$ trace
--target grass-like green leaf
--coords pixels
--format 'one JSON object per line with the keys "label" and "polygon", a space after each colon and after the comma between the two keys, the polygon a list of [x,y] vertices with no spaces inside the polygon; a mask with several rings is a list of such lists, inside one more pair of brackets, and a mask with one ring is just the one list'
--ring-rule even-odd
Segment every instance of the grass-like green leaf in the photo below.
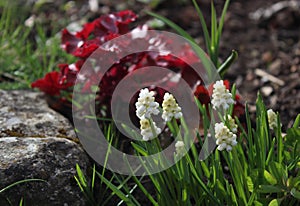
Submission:
{"label": "grass-like green leaf", "polygon": [[43,182],[47,183],[48,182],[42,179],[23,179],[25,180],[21,180],[13,183],[5,187],[0,190],[0,193],[2,193],[7,190],[17,185],[28,182],[32,182],[36,181],[39,182]]}
{"label": "grass-like green leaf", "polygon": [[186,31],[176,24],[170,20],[160,15],[150,11],[147,11],[146,13],[160,20],[169,26],[173,29],[180,35],[185,38],[195,43],[195,41]]}
{"label": "grass-like green leaf", "polygon": [[291,192],[290,192],[292,196],[293,196],[299,200],[300,200],[300,190],[299,192],[296,188],[292,188]]}
{"label": "grass-like green leaf", "polygon": [[277,186],[269,185],[260,185],[258,191],[258,192],[263,193],[278,193],[283,192],[282,188]]}
{"label": "grass-like green leaf", "polygon": [[220,37],[222,36],[222,32],[225,20],[225,18],[230,2],[230,0],[226,0],[226,1],[223,8],[221,16],[219,23],[218,30],[218,36]]}
{"label": "grass-like green leaf", "polygon": [[19,206],[23,206],[23,199],[22,197],[19,203]]}
{"label": "grass-like green leaf", "polygon": [[98,173],[97,172],[98,177],[112,190],[115,194],[127,204],[129,205],[133,205],[132,204],[131,200],[127,197],[127,195],[122,192],[122,191],[106,178],[100,174]]}
{"label": "grass-like green leaf", "polygon": [[271,201],[270,202],[268,205],[269,206],[280,206],[282,200],[280,199],[274,199]]}
{"label": "grass-like green leaf", "polygon": [[272,185],[278,184],[277,183],[277,181],[275,177],[266,170],[264,170],[264,177],[267,181],[269,183]]}
{"label": "grass-like green leaf", "polygon": [[199,17],[199,19],[201,23],[202,29],[204,34],[206,47],[208,51],[210,56],[211,56],[210,48],[211,42],[210,36],[209,34],[207,25],[205,19],[201,10],[199,7],[198,2],[197,4],[196,0],[192,0],[194,6],[196,10]]}
{"label": "grass-like green leaf", "polygon": [[297,128],[300,127],[300,114],[298,114],[294,122],[293,127],[293,128]]}

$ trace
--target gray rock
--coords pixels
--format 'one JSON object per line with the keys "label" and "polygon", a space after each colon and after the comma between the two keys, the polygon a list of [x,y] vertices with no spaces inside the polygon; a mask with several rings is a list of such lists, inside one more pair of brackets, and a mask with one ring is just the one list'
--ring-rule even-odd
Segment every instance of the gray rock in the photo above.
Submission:
{"label": "gray rock", "polygon": [[72,126],[68,120],[60,114],[49,108],[42,93],[27,91],[6,91],[0,90],[0,190],[5,187],[20,180],[36,178],[45,180],[47,182],[29,182],[20,184],[13,187],[0,194],[0,205],[9,205],[6,199],[7,198],[11,201],[11,205],[17,205],[21,198],[24,198],[25,204],[35,206],[61,205],[80,206],[84,205],[85,201],[81,192],[74,178],[76,174],[76,164],[78,163],[84,173],[92,166],[89,158],[78,142],[76,135]]}
{"label": "gray rock", "polygon": [[45,138],[25,137],[4,137],[0,139],[0,189],[17,181],[32,178],[39,178],[48,182],[30,182],[17,185],[9,189],[0,195],[0,205],[9,205],[4,197],[9,198],[13,206],[17,204],[23,196],[26,205],[38,206],[57,205],[81,206],[84,205],[84,200],[74,178],[76,174],[76,163],[78,163],[84,172],[90,167],[89,159],[79,145],[69,140],[62,138],[49,137]]}
{"label": "gray rock", "polygon": [[8,137],[12,136],[25,137],[61,137],[68,138],[73,140],[77,139],[73,128],[69,121],[66,118],[49,108],[46,102],[41,93],[34,92],[30,91],[24,91],[20,90],[14,91],[6,91],[0,90],[0,137]]}

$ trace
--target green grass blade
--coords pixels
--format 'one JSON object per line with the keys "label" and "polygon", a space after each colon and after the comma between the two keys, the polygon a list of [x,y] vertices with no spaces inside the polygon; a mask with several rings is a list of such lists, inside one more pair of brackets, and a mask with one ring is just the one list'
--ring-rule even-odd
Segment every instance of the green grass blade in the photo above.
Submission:
{"label": "green grass blade", "polygon": [[298,114],[293,125],[293,128],[298,128],[300,125],[300,114]]}
{"label": "green grass blade", "polygon": [[224,24],[225,20],[225,16],[227,12],[229,6],[230,0],[226,0],[225,4],[222,11],[221,17],[219,22],[218,31],[218,36],[221,37]]}
{"label": "green grass blade", "polygon": [[281,130],[281,126],[279,114],[277,114],[277,123],[276,134],[278,142],[278,162],[281,164],[283,160],[283,149],[284,149]]}
{"label": "green grass blade", "polygon": [[78,177],[78,179],[81,185],[85,188],[87,187],[87,181],[79,165],[77,163],[76,165],[76,169]]}
{"label": "green grass blade", "polygon": [[103,176],[101,174],[97,173],[98,176],[102,181],[103,182],[121,199],[127,204],[130,205],[132,205],[130,199],[117,187],[107,179]]}
{"label": "green grass blade", "polygon": [[23,206],[23,199],[22,197],[19,203],[19,206]]}
{"label": "green grass blade", "polygon": [[137,152],[144,156],[148,156],[148,154],[146,150],[144,148],[137,144],[133,142],[131,142],[131,143],[133,147],[136,151]]}
{"label": "green grass blade", "polygon": [[213,1],[211,1],[211,46],[210,44],[212,52],[215,54],[215,52],[217,48],[215,48],[215,47],[217,43],[218,38],[217,29],[218,25],[217,21],[217,17],[216,12]]}
{"label": "green grass blade", "polygon": [[91,187],[92,191],[94,191],[95,183],[95,176],[96,172],[95,165],[94,163],[93,170],[91,183]]}
{"label": "green grass blade", "polygon": [[[96,202],[93,195],[93,186],[90,188],[86,179],[79,165],[77,163],[76,166],[77,176],[74,176],[74,178],[77,183],[77,184],[79,187],[86,200],[89,204],[90,205],[96,205]],[[93,183],[94,179],[93,181],[92,179],[92,185]]]}
{"label": "green grass blade", "polygon": [[28,182],[39,181],[47,183],[48,182],[42,179],[23,179],[25,180],[21,180],[13,183],[0,190],[0,193],[2,193],[7,190],[19,184],[25,183]]}
{"label": "green grass blade", "polygon": [[180,35],[189,40],[195,43],[195,40],[184,30],[176,24],[168,19],[160,15],[150,11],[147,11],[147,14],[156,18],[162,21],[173,29]]}
{"label": "green grass blade", "polygon": [[274,138],[271,143],[271,146],[269,151],[268,154],[266,161],[266,165],[267,165],[272,161],[274,160],[272,159],[274,154],[275,143],[276,139]]}
{"label": "green grass blade", "polygon": [[196,1],[197,0],[192,0],[193,3],[199,17],[201,23],[202,29],[204,34],[206,47],[210,55],[211,55],[210,47],[211,43],[211,41],[207,26],[206,21],[205,23],[205,19],[202,12],[199,7],[199,6]]}

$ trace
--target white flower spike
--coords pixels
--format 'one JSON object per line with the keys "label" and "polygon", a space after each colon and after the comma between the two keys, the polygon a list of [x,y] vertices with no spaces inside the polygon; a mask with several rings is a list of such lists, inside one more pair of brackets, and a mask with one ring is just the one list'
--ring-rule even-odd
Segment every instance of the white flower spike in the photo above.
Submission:
{"label": "white flower spike", "polygon": [[213,87],[212,102],[211,100],[214,109],[221,108],[221,107],[225,110],[227,110],[228,109],[230,105],[234,103],[234,100],[232,99],[232,95],[229,91],[225,86],[222,79],[218,81],[217,80]]}
{"label": "white flower spike", "polygon": [[143,119],[147,118],[147,119],[151,118],[151,114],[157,115],[158,113],[159,115],[159,109],[158,111],[159,104],[156,102],[154,97],[155,93],[153,91],[149,91],[146,87],[145,89],[141,89],[138,100],[135,105],[136,107],[136,115],[137,115],[139,119]]}
{"label": "white flower spike", "polygon": [[175,144],[176,155],[180,155],[180,156],[184,154],[185,152],[185,145],[183,141],[177,141]]}
{"label": "white flower spike", "polygon": [[277,116],[275,112],[271,109],[270,109],[268,110],[267,111],[268,121],[270,129],[275,130],[277,127]]}
{"label": "white flower spike", "polygon": [[233,146],[235,146],[237,143],[236,138],[236,134],[235,134],[229,130],[229,128],[222,122],[220,123],[216,123],[215,126],[215,136],[217,140],[216,139],[216,144],[218,145],[217,149],[221,151],[225,149],[228,151],[231,151]]}
{"label": "white flower spike", "polygon": [[175,99],[173,95],[169,93],[165,93],[163,103],[162,102],[163,112],[162,117],[166,123],[167,122],[170,121],[173,117],[177,119],[181,118],[182,116],[181,107],[177,104]]}
{"label": "white flower spike", "polygon": [[227,115],[227,119],[229,124],[229,128],[233,133],[237,133],[237,130],[238,126],[235,122],[235,121],[234,117],[233,119],[231,115]]}
{"label": "white flower spike", "polygon": [[156,126],[155,122],[152,122],[152,124],[154,131],[152,130],[150,120],[146,119],[142,119],[141,121],[140,119],[140,124],[141,134],[144,141],[148,141],[154,139],[157,135],[161,133],[161,129]]}

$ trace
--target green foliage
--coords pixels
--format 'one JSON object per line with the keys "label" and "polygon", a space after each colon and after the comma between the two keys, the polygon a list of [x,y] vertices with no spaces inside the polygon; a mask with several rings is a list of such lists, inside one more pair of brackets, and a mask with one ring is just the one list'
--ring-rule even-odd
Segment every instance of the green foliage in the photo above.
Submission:
{"label": "green foliage", "polygon": [[[139,188],[153,205],[206,205],[210,204],[217,205],[296,205],[300,203],[300,153],[299,142],[300,138],[299,121],[299,114],[296,119],[293,127],[288,129],[285,137],[281,132],[280,120],[278,123],[278,128],[274,131],[270,130],[267,115],[267,110],[259,94],[256,104],[256,128],[251,127],[250,115],[246,107],[246,112],[247,126],[245,127],[238,122],[239,128],[241,132],[238,143],[231,152],[215,150],[208,158],[202,161],[198,159],[198,146],[203,144],[202,139],[198,136],[199,144],[193,144],[189,152],[172,167],[162,172],[139,178],[135,177],[124,177],[113,174],[112,178],[108,179],[103,175],[96,172],[98,176],[107,187],[112,191],[111,195],[117,195],[122,201],[128,205],[141,205],[132,194],[131,190]],[[150,142],[136,142],[132,144],[136,151],[137,155],[148,155],[162,150],[157,139]],[[208,133],[210,122],[204,106],[198,104],[205,125],[204,134]],[[179,126],[175,120],[167,125],[175,138],[177,135]],[[156,195],[154,196],[146,189],[142,179],[150,180],[154,188]],[[151,148],[151,144],[155,146]],[[142,162],[141,165],[145,166]]]}
{"label": "green foliage", "polygon": [[73,58],[72,56],[65,53],[60,47],[60,39],[56,34],[60,31],[56,29],[51,30],[51,35],[47,34],[46,27],[40,22],[35,22],[34,27],[29,27],[25,26],[26,15],[18,5],[7,1],[6,3],[2,2],[0,5],[0,10],[1,14],[0,21],[0,77],[6,81],[0,83],[0,89],[9,89],[30,88],[30,83],[43,76],[48,72],[56,70],[59,62],[67,61],[70,62]]}

